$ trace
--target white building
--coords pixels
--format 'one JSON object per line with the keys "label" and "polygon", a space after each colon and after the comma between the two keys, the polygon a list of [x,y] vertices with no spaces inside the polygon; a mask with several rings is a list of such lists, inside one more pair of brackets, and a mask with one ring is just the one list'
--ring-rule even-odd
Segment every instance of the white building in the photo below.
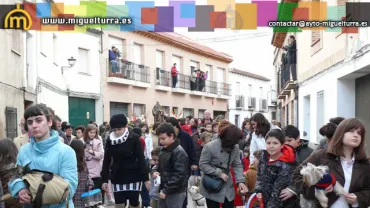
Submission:
{"label": "white building", "polygon": [[[86,125],[89,121],[94,120],[99,124],[103,122],[103,108],[101,96],[101,84],[100,65],[99,61],[101,47],[100,42],[100,31],[96,30],[90,30],[85,33],[44,32],[28,31],[25,38],[26,41],[25,46],[26,53],[25,60],[30,73],[29,78],[37,90],[37,103],[43,103],[51,107],[60,118],[64,121],[68,121],[73,125]],[[75,65],[70,61],[71,57],[76,58]]]}
{"label": "white building", "polygon": [[239,127],[241,127],[243,121],[252,117],[253,114],[259,112],[263,114],[270,122],[272,119],[276,119],[276,111],[275,107],[276,101],[276,91],[272,87],[273,85],[268,78],[242,70],[231,68],[229,71],[229,82],[232,86],[232,97],[229,101],[228,107],[229,121],[233,123]]}

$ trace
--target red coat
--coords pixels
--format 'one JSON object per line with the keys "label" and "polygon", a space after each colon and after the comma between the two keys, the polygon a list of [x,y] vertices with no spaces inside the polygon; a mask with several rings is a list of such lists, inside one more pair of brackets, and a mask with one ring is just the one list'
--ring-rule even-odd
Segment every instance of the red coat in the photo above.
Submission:
{"label": "red coat", "polygon": [[244,157],[242,163],[243,161],[244,171],[245,172],[247,172],[249,169],[250,164],[249,157]]}
{"label": "red coat", "polygon": [[173,66],[171,70],[171,75],[173,76],[177,76],[177,70],[175,66]]}
{"label": "red coat", "polygon": [[144,152],[146,147],[145,141],[146,140],[142,137],[140,137],[140,139],[142,146]]}
{"label": "red coat", "polygon": [[186,124],[181,126],[182,130],[188,133],[189,133],[190,136],[192,136],[193,132],[192,134],[191,126]]}
{"label": "red coat", "polygon": [[243,201],[241,195],[237,192],[238,186],[236,183],[234,171],[232,167],[230,169],[232,177],[232,178],[234,185],[235,197],[234,202],[234,206],[243,206]]}

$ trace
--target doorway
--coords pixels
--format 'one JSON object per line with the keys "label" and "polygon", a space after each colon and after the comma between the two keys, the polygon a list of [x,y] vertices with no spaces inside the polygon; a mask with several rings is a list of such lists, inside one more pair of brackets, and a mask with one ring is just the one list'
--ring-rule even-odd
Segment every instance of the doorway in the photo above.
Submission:
{"label": "doorway", "polygon": [[89,99],[73,97],[69,97],[69,123],[73,125],[72,126],[76,127],[80,125],[86,126],[89,122],[90,121],[95,121],[95,100],[93,99]]}
{"label": "doorway", "polygon": [[311,119],[310,114],[310,101],[311,103],[310,95],[308,95],[304,97],[303,102],[303,122],[304,130],[307,134],[308,135],[304,138],[311,141],[311,128],[310,123]]}
{"label": "doorway", "polygon": [[[367,75],[359,78],[358,77],[355,81],[355,96],[356,94],[355,103],[355,117],[363,121],[366,129],[370,129],[370,74]],[[367,154],[369,154],[370,152],[370,141],[366,139]]]}

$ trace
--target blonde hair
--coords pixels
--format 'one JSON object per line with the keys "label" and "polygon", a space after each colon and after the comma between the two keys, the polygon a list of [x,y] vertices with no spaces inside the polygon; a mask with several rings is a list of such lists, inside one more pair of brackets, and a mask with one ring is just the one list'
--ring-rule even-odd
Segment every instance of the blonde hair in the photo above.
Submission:
{"label": "blonde hair", "polygon": [[200,138],[202,141],[205,141],[207,138],[212,139],[213,135],[212,133],[206,131],[206,132],[201,133]]}

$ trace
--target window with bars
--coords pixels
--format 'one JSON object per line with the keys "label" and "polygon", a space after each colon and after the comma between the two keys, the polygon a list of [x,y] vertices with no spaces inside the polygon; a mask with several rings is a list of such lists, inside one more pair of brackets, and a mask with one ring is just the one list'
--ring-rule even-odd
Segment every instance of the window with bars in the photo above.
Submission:
{"label": "window with bars", "polygon": [[186,108],[184,108],[183,111],[183,117],[192,116],[194,116],[194,109]]}
{"label": "window with bars", "polygon": [[143,104],[134,104],[133,108],[133,112],[136,117],[141,117],[139,116],[145,115],[145,105]]}
{"label": "window with bars", "polygon": [[13,139],[17,137],[17,109],[15,108],[10,107],[6,107],[5,111],[6,125],[6,134],[7,138]]}
{"label": "window with bars", "polygon": [[204,118],[204,114],[206,110],[200,109],[198,111],[198,117],[199,119],[203,119]]}

